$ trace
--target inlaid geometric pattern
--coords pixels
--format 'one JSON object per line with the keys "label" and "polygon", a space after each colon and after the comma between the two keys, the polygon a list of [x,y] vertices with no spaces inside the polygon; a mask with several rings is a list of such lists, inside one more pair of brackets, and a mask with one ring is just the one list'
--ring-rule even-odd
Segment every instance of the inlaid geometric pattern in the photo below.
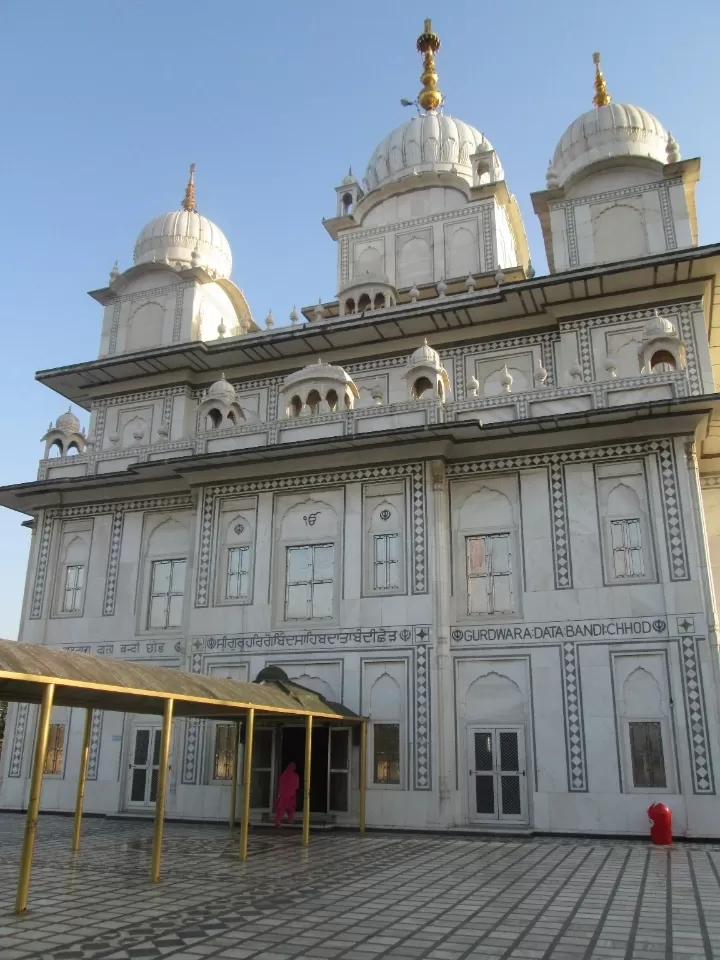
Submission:
{"label": "inlaid geometric pattern", "polygon": [[429,667],[429,649],[427,645],[421,644],[415,647],[415,680],[414,684],[415,692],[414,702],[415,718],[415,743],[414,786],[416,790],[432,790],[430,763],[430,690]]}
{"label": "inlaid geometric pattern", "polygon": [[29,715],[30,705],[26,703],[20,703],[15,706],[17,711],[16,720],[12,743],[10,761],[8,771],[8,777],[18,778],[21,776],[23,755],[25,740],[25,735],[27,727]]}
{"label": "inlaid geometric pattern", "polygon": [[577,651],[577,645],[572,642],[565,642],[562,646],[562,672],[564,703],[564,711],[569,790],[571,792],[588,792],[586,764],[584,728]]}
{"label": "inlaid geometric pattern", "polygon": [[175,342],[180,341],[184,300],[185,285],[181,285],[177,288],[176,295],[176,302],[174,314],[174,319],[172,337],[172,341]]}
{"label": "inlaid geometric pattern", "polygon": [[90,745],[89,749],[87,771],[87,779],[92,780],[97,780],[98,774],[100,747],[102,732],[103,716],[104,714],[102,710],[94,710],[92,715]]}
{"label": "inlaid geometric pattern", "polygon": [[112,523],[108,559],[103,610],[103,616],[114,616],[118,573],[124,518],[124,513],[118,512],[112,515]]}
{"label": "inlaid geometric pattern", "polygon": [[557,463],[550,466],[550,486],[552,521],[551,527],[555,581],[555,589],[566,589],[572,587],[572,579],[567,510],[565,476],[564,469],[561,464]]}
{"label": "inlaid geometric pattern", "polygon": [[392,465],[289,477],[280,477],[209,487],[205,488],[203,499],[198,544],[198,569],[195,602],[196,607],[208,607],[211,563],[214,547],[215,516],[220,498],[224,497],[269,491],[288,491],[323,487],[364,480],[385,480],[409,476],[411,485],[413,568],[412,593],[418,594],[427,592],[427,531],[424,474],[422,463]]}
{"label": "inlaid geometric pattern", "polygon": [[38,547],[38,556],[31,603],[29,619],[41,619],[47,574],[54,517],[52,511],[48,510],[44,512]]}
{"label": "inlaid geometric pattern", "polygon": [[[647,455],[656,455],[661,486],[666,533],[671,557],[669,577],[673,580],[687,580],[689,577],[685,531],[680,507],[672,441],[662,439],[597,447],[581,448],[561,451],[450,464],[447,468],[447,476],[460,477],[504,470],[532,469],[543,466],[557,467],[561,464],[576,463],[587,463]],[[558,582],[561,571],[556,568],[555,577]]]}
{"label": "inlaid geometric pattern", "polygon": [[[677,242],[674,222],[672,214],[669,189],[669,183],[667,180],[661,187],[659,192],[661,212],[666,244],[668,250],[672,250],[677,249]],[[682,181],[670,181],[677,183]]]}
{"label": "inlaid geometric pattern", "polygon": [[119,327],[119,323],[122,301],[119,299],[115,301],[113,308],[113,313],[111,321],[111,328],[108,352],[110,355],[115,354],[117,345],[117,338]]}
{"label": "inlaid geometric pattern", "polygon": [[668,544],[670,571],[670,578],[675,581],[688,580],[690,576],[687,551],[682,519],[682,509],[679,498],[674,450],[671,443],[657,452],[658,463],[663,493],[662,498]]}
{"label": "inlaid geometric pattern", "polygon": [[684,636],[680,638],[681,662],[682,666],[684,695],[688,728],[688,735],[693,783],[693,793],[698,794],[715,794],[714,781],[706,718],[705,704],[703,691],[701,670],[699,662],[696,638]]}
{"label": "inlaid geometric pattern", "polygon": [[524,958],[578,960],[708,960],[720,956],[718,848],[711,844],[682,843],[666,849],[631,840],[448,835],[312,830],[309,851],[301,847],[298,829],[251,829],[247,863],[239,862],[237,830],[229,835],[227,825],[167,822],[160,884],[150,884],[147,875],[153,823],[146,820],[85,819],[79,856],[71,853],[72,818],[49,815],[40,817],[28,913],[14,916],[13,904],[24,818],[17,813],[0,816],[0,856],[7,867],[0,893],[3,960],[280,960],[291,956],[303,960],[520,960]]}

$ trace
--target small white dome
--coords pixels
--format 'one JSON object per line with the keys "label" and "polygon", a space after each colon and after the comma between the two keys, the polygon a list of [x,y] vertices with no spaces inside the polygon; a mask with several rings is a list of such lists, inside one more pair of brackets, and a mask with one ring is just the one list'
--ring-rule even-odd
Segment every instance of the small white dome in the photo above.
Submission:
{"label": "small white dome", "polygon": [[408,366],[411,367],[425,365],[440,366],[440,358],[438,353],[425,340],[422,346],[415,350],[409,360]]}
{"label": "small white dome", "polygon": [[[142,230],[136,242],[133,261],[137,264],[159,261],[181,262],[190,266],[201,266],[216,272],[219,278],[229,278],[232,266],[232,256],[230,246],[224,234],[212,221],[193,210],[180,210],[165,214],[154,219]],[[197,257],[193,259],[193,253],[197,249]]]}
{"label": "small white dome", "polygon": [[625,156],[646,157],[663,165],[667,163],[666,149],[668,141],[668,134],[658,120],[648,112],[634,105],[612,103],[592,109],[580,116],[569,126],[556,147],[548,174],[548,186],[563,186],[583,169],[594,163],[608,158]]}
{"label": "small white dome", "polygon": [[57,418],[55,425],[55,429],[68,433],[79,433],[81,430],[81,425],[79,419],[69,410]]}
{"label": "small white dome", "polygon": [[234,386],[228,382],[223,374],[221,379],[213,383],[209,388],[207,392],[207,399],[217,399],[229,404],[236,402],[237,398],[236,392]]}
{"label": "small white dome", "polygon": [[656,309],[653,316],[644,324],[643,332],[645,341],[658,338],[677,338],[677,332],[675,327],[671,320],[659,314],[658,310]]}
{"label": "small white dome", "polygon": [[283,383],[283,391],[299,383],[306,381],[326,381],[330,380],[346,384],[355,397],[359,397],[359,392],[351,377],[342,367],[324,363],[319,358],[317,363],[309,365],[287,376]]}
{"label": "small white dome", "polygon": [[472,184],[473,176],[469,158],[480,149],[485,152],[492,151],[492,146],[477,129],[448,115],[432,113],[416,116],[397,128],[379,144],[369,162],[365,174],[365,182],[368,190],[373,190],[385,183],[410,175],[415,171],[450,171],[454,164],[458,174]]}

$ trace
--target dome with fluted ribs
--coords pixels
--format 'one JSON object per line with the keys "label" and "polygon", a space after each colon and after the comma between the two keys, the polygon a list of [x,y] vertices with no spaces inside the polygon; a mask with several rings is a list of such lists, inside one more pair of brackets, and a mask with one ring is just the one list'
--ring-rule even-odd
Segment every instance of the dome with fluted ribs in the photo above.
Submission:
{"label": "dome with fluted ribs", "polygon": [[487,152],[492,151],[492,146],[480,131],[462,121],[447,115],[432,112],[415,117],[398,127],[383,140],[372,155],[365,172],[365,186],[369,192],[384,184],[412,174],[428,171],[449,171],[455,168],[457,173],[472,184],[473,175],[470,157],[479,150]]}
{"label": "dome with fluted ribs", "polygon": [[165,214],[154,219],[142,230],[136,242],[134,253],[135,264],[167,261],[172,265],[203,267],[221,278],[229,278],[232,266],[232,256],[230,246],[224,234],[216,224],[194,211],[179,210]]}
{"label": "dome with fluted ribs", "polygon": [[611,158],[627,156],[648,158],[664,165],[667,161],[668,133],[653,115],[639,107],[629,104],[610,103],[593,109],[580,116],[569,126],[557,145],[547,175],[548,187],[562,187],[584,169],[597,162]]}

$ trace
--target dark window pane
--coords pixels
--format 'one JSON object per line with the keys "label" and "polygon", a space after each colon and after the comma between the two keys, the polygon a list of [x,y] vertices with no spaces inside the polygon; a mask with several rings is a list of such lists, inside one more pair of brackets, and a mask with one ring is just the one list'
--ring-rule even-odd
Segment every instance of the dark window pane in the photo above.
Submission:
{"label": "dark window pane", "polygon": [[499,736],[500,764],[500,769],[504,771],[519,771],[518,741],[518,734],[515,732],[500,732]]}
{"label": "dark window pane", "polygon": [[131,795],[130,796],[131,801],[143,802],[145,798],[145,790],[147,771],[144,767],[134,768],[132,775]]}
{"label": "dark window pane", "polygon": [[338,811],[348,811],[348,773],[342,773],[334,772],[330,774],[330,800],[329,805],[331,810]]}
{"label": "dark window pane", "polygon": [[213,771],[213,779],[220,780],[231,780],[233,772],[234,734],[234,724],[219,724],[215,732],[215,745]]}
{"label": "dark window pane", "polygon": [[273,731],[265,729],[255,729],[253,741],[253,756],[252,761],[253,769],[269,769],[272,764],[272,753]]}
{"label": "dark window pane", "polygon": [[508,776],[506,775],[501,777],[501,795],[502,813],[506,815],[518,815],[522,814],[520,787],[520,776]]}
{"label": "dark window pane", "polygon": [[374,748],[374,783],[400,784],[400,755],[399,724],[373,724]]}
{"label": "dark window pane", "polygon": [[160,755],[162,731],[159,728],[154,730],[153,764],[157,766],[160,761]]}
{"label": "dark window pane", "polygon": [[475,777],[476,812],[480,814],[495,814],[495,805],[493,777],[489,775],[480,775]]}
{"label": "dark window pane", "polygon": [[330,730],[330,768],[334,770],[344,770],[348,769],[348,752],[349,738],[347,730]]}
{"label": "dark window pane", "polygon": [[150,798],[150,802],[153,803],[156,801],[157,796],[158,778],[159,772],[158,768],[153,768],[151,774]]}
{"label": "dark window pane", "polygon": [[251,807],[257,809],[268,809],[270,806],[270,793],[271,775],[269,770],[257,770],[253,769],[252,773],[251,794]]}
{"label": "dark window pane", "polygon": [[662,743],[661,723],[657,721],[631,722],[629,726],[633,780],[634,786],[640,788],[666,788],[667,784]]}
{"label": "dark window pane", "polygon": [[147,763],[149,745],[150,731],[146,729],[136,730],[134,756],[133,762],[136,764],[143,764]]}
{"label": "dark window pane", "polygon": [[476,771],[491,771],[493,768],[493,758],[492,735],[490,732],[474,733],[475,765]]}

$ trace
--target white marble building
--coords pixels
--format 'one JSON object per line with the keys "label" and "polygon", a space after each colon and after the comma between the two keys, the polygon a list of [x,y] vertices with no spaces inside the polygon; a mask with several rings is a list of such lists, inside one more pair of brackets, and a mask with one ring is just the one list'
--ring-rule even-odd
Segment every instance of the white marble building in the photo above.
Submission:
{"label": "white marble building", "polygon": [[[38,373],[38,379],[90,416],[87,436],[71,411],[48,428],[37,480],[0,490],[0,502],[26,515],[33,531],[20,640],[241,679],[253,679],[268,665],[370,718],[367,811],[368,825],[646,834],[648,806],[660,798],[671,806],[678,835],[720,836],[717,618],[713,583],[720,561],[720,469],[713,360],[720,245],[698,247],[694,190],[700,161],[680,159],[678,145],[658,120],[637,106],[611,103],[598,65],[594,106],[563,133],[534,206],[542,224],[550,274],[535,276],[518,206],[495,150],[481,132],[443,112],[433,61],[438,41],[428,24],[418,43],[425,62],[417,112],[374,150],[362,184],[349,174],[338,187],[335,216],[323,222],[337,246],[337,297],[291,314],[289,325],[260,330],[231,274],[231,247],[218,227],[196,211],[192,178],[181,210],[156,218],[139,234],[132,268],[111,270],[109,285],[90,294],[105,308],[98,359]],[[85,808],[97,812],[148,812],[152,807],[159,718],[95,713]],[[219,723],[177,721],[173,735],[169,816],[225,818],[230,795],[228,727]],[[358,813],[359,751],[348,730],[315,731],[312,813],[350,824]],[[43,794],[44,809],[72,810],[83,720],[77,712],[55,709]],[[267,814],[281,765],[302,755],[303,730],[260,726],[255,749],[253,816]],[[0,785],[0,808],[26,804],[36,709],[11,708]]]}

